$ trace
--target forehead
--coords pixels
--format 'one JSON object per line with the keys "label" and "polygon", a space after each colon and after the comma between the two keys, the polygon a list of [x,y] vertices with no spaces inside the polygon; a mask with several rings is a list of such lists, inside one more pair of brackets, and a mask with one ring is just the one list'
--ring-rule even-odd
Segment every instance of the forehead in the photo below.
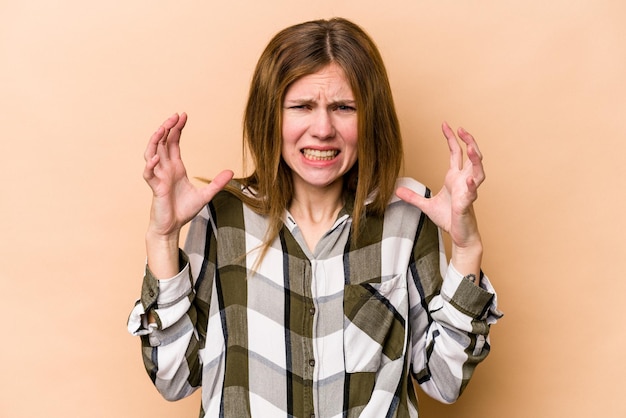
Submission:
{"label": "forehead", "polygon": [[314,73],[306,75],[298,79],[290,85],[286,92],[285,99],[301,96],[312,96],[311,99],[315,98],[321,95],[328,97],[345,99],[353,99],[353,94],[352,89],[343,69],[335,63],[331,63]]}

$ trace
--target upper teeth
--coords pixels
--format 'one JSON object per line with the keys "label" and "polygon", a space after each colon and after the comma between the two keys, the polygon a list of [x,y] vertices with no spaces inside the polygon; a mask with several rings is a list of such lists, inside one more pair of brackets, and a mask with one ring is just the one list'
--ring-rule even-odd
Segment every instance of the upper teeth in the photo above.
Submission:
{"label": "upper teeth", "polygon": [[322,150],[304,149],[303,151],[304,155],[308,158],[315,158],[317,159],[332,158],[337,154],[337,150]]}

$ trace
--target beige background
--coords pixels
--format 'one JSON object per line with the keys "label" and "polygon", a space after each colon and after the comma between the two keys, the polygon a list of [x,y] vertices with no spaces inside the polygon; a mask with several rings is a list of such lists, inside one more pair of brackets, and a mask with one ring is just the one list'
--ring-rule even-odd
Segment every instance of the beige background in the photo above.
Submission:
{"label": "beige background", "polygon": [[492,330],[493,351],[457,405],[441,406],[421,395],[423,417],[493,418],[562,417],[624,417],[625,335],[623,302],[626,286],[623,274],[625,218],[626,88],[626,3],[620,0],[505,1],[415,0],[394,2],[373,0],[298,2],[278,1],[107,0],[0,1],[0,118],[2,149],[0,156],[0,319],[0,417],[197,417],[199,396],[177,403],[164,402],[152,387],[140,360],[139,341],[126,334],[125,321],[140,287],[144,256],[143,239],[151,196],[141,177],[143,145],[162,120],[177,110],[190,113],[182,149],[191,175],[211,176],[226,167],[241,173],[240,120],[252,70],[260,51],[275,32],[288,25],[313,18],[343,16],[359,22],[377,41],[388,67],[406,142],[406,173],[438,189],[447,165],[447,149],[438,128],[442,120],[463,126],[476,135],[484,154],[488,177],[477,206],[487,250],[483,266],[497,286],[505,318]]}

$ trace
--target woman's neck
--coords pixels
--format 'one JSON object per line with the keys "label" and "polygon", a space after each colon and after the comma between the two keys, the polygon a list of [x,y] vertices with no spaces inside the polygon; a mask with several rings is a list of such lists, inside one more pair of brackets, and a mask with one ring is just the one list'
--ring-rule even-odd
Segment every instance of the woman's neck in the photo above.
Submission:
{"label": "woman's neck", "polygon": [[311,188],[306,190],[296,188],[294,195],[289,207],[289,211],[301,231],[307,245],[311,251],[314,251],[317,244],[321,238],[334,224],[340,211],[344,207],[343,192],[343,186],[340,181],[339,184],[333,185],[327,188]]}

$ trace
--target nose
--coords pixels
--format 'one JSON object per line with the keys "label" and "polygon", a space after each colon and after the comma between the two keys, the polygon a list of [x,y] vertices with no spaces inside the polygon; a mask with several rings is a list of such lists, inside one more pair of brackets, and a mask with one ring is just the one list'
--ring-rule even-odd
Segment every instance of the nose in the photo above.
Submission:
{"label": "nose", "polygon": [[319,139],[329,139],[335,137],[335,129],[330,109],[322,109],[320,108],[314,113],[310,128],[312,136]]}

